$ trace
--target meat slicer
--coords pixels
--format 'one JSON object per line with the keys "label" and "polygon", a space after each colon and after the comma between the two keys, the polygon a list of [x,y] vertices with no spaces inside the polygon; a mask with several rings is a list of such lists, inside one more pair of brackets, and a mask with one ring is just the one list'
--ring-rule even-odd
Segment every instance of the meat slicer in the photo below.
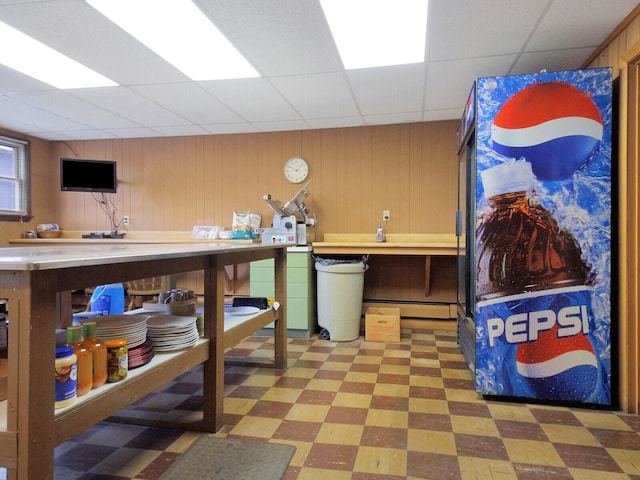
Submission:
{"label": "meat slicer", "polygon": [[312,240],[308,234],[307,228],[315,226],[316,221],[311,212],[304,202],[310,196],[310,192],[307,186],[312,182],[308,182],[305,186],[292,197],[289,201],[284,204],[269,194],[264,195],[263,198],[274,212],[272,228],[262,228],[257,231],[262,234],[262,244],[284,243],[288,243],[300,245],[305,245]]}

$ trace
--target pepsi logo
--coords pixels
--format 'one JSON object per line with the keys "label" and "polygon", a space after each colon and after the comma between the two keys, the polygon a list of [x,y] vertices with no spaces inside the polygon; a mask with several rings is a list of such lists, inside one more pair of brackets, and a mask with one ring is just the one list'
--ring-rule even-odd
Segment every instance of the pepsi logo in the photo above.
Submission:
{"label": "pepsi logo", "polygon": [[544,82],[529,86],[509,98],[496,115],[491,128],[491,134],[494,150],[504,156],[517,159],[524,158],[532,164],[533,171],[538,178],[544,180],[559,180],[567,178],[582,168],[588,161],[589,156],[603,137],[603,122],[597,107],[586,93],[564,82]]}
{"label": "pepsi logo", "polygon": [[587,401],[596,389],[598,381],[598,364],[594,349],[587,337],[582,333],[570,337],[558,338],[556,325],[553,329],[540,333],[537,341],[519,344],[516,355],[516,363],[517,371],[530,386],[538,397],[550,400]]}

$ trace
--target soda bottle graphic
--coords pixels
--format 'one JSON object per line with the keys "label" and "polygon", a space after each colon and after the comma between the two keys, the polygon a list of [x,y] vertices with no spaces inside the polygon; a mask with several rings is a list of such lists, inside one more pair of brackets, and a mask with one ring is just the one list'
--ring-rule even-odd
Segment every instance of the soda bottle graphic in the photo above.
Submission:
{"label": "soda bottle graphic", "polygon": [[592,279],[590,268],[583,260],[580,246],[570,232],[561,228],[551,214],[533,196],[534,178],[530,162],[514,161],[481,171],[485,195],[491,208],[481,219],[476,231],[476,343],[489,353],[487,360],[481,360],[476,366],[476,383],[483,382],[482,391],[499,395],[568,401],[589,401],[598,387],[599,368],[596,354],[588,336],[593,327],[590,286]]}

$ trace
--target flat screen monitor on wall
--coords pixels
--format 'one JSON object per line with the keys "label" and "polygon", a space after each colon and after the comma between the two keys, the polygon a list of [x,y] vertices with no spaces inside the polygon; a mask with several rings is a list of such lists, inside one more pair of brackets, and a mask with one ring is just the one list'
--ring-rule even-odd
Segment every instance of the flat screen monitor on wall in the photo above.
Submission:
{"label": "flat screen monitor on wall", "polygon": [[116,161],[94,160],[71,158],[60,158],[60,183],[62,191],[98,192],[107,193],[115,193],[117,190]]}

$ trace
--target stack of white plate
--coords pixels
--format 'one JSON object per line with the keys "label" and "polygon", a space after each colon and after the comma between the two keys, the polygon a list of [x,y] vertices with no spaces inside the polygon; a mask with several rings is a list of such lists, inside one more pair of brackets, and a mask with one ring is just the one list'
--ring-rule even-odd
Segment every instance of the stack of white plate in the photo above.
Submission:
{"label": "stack of white plate", "polygon": [[197,328],[197,317],[181,316],[162,314],[151,317],[147,320],[147,334],[153,345],[153,349],[159,352],[177,350],[194,346],[200,337]]}
{"label": "stack of white plate", "polygon": [[148,315],[143,315],[137,314],[135,315],[113,315],[93,317],[96,321],[96,333],[98,338],[104,341],[115,339],[126,339],[128,350],[143,344],[146,340],[147,334],[147,325]]}

